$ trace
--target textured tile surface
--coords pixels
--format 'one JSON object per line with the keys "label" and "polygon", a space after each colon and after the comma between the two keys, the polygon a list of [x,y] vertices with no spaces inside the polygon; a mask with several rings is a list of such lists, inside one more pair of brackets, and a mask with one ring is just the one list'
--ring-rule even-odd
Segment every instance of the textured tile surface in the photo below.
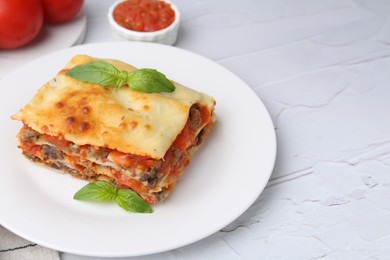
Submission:
{"label": "textured tile surface", "polygon": [[[278,141],[278,153],[274,172],[265,190],[257,200],[242,216],[219,232],[194,244],[157,255],[145,256],[140,259],[182,258],[196,259],[387,259],[390,253],[390,115],[390,2],[383,0],[334,0],[312,1],[308,0],[236,1],[172,0],[182,12],[182,19],[177,46],[199,54],[216,61],[243,79],[265,103],[273,119]],[[112,39],[105,16],[106,10],[112,1],[104,0],[86,0],[88,27],[85,43],[108,41]],[[62,260],[79,260],[91,258],[64,253]]]}

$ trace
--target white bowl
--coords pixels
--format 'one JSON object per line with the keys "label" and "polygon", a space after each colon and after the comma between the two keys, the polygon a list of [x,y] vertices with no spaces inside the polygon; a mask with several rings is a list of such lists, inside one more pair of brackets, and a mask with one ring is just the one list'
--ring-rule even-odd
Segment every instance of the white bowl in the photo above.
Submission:
{"label": "white bowl", "polygon": [[176,42],[179,25],[180,19],[180,15],[178,10],[176,6],[169,2],[164,0],[164,2],[169,3],[175,14],[175,19],[172,24],[165,28],[157,31],[151,32],[142,32],[130,30],[121,26],[114,20],[113,16],[113,12],[115,8],[118,4],[123,2],[123,0],[116,2],[109,8],[108,14],[108,18],[114,37],[124,40],[139,41],[152,42],[170,45],[172,45]]}

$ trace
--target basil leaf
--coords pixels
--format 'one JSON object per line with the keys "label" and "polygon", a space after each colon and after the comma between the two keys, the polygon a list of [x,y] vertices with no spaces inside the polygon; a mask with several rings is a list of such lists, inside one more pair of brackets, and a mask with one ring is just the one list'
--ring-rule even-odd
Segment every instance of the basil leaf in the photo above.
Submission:
{"label": "basil leaf", "polygon": [[125,82],[133,90],[149,93],[168,92],[173,92],[175,88],[174,84],[163,74],[154,69],[141,69],[129,72],[127,71],[121,71],[117,69],[110,63],[103,61],[94,61],[71,68],[66,74],[66,75],[81,81],[86,82],[107,86],[115,85],[117,88],[122,87]]}
{"label": "basil leaf", "polygon": [[98,202],[109,201],[115,201],[119,206],[127,211],[143,213],[152,213],[153,211],[149,204],[147,203],[140,197],[134,192],[128,189],[120,189],[117,191],[115,186],[109,183],[102,181],[98,181],[89,183],[74,194],[74,199],[78,200]]}
{"label": "basil leaf", "polygon": [[134,192],[130,190],[126,189],[120,189],[117,191],[117,195],[114,200],[119,206],[127,211],[145,213],[152,213],[153,211],[149,204],[147,203]]}
{"label": "basil leaf", "polygon": [[111,201],[115,198],[117,193],[116,189],[113,185],[106,182],[100,181],[95,181],[97,182],[92,182],[88,184],[75,193],[74,198],[74,199],[78,200],[91,201]]}
{"label": "basil leaf", "polygon": [[128,72],[124,71],[120,71],[111,64],[107,62],[101,61],[95,61],[73,67],[66,74],[66,75],[81,81],[86,82],[97,84],[104,86],[114,85],[117,87],[121,87],[123,83],[127,81]]}
{"label": "basil leaf", "polygon": [[146,69],[141,69],[130,72],[128,78],[127,82],[129,86],[132,90],[140,91],[148,93],[165,92],[174,92],[175,88],[174,84],[163,74],[154,69],[150,69],[144,68]]}

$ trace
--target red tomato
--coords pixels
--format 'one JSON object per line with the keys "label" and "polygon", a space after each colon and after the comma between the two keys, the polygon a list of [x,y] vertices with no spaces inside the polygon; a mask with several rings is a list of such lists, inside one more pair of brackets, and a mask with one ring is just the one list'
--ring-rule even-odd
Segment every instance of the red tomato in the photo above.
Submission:
{"label": "red tomato", "polygon": [[43,5],[45,22],[52,23],[61,23],[69,21],[77,15],[83,6],[84,0],[41,0]]}
{"label": "red tomato", "polygon": [[43,22],[43,10],[40,0],[0,0],[0,49],[11,49],[23,46],[33,40],[41,30]]}

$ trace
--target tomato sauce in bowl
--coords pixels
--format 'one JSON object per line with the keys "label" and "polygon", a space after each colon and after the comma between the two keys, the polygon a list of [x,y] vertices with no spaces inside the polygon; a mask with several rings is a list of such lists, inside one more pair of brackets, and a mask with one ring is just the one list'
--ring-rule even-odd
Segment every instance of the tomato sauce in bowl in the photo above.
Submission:
{"label": "tomato sauce in bowl", "polygon": [[176,41],[179,26],[180,14],[176,6],[171,3],[167,0],[123,0],[115,3],[111,6],[108,12],[108,18],[113,34],[114,38],[118,38],[123,40],[152,42],[173,45]]}
{"label": "tomato sauce in bowl", "polygon": [[150,32],[157,31],[163,29],[167,27],[173,23],[175,19],[175,13],[170,4],[163,1],[157,0],[127,0],[120,3],[114,8],[113,15],[114,19],[118,24],[127,29],[142,32]]}

